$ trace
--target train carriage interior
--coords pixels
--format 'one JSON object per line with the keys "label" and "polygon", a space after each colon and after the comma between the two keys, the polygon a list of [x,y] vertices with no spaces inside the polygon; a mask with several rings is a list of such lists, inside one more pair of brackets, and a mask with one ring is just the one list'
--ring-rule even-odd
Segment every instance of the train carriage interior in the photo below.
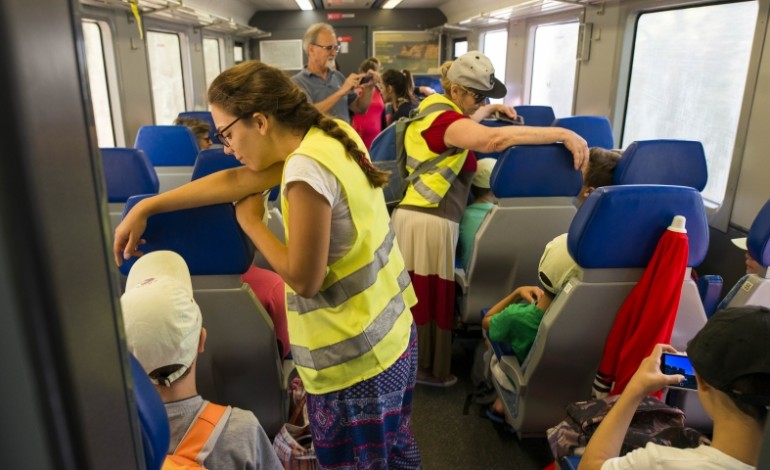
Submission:
{"label": "train carriage interior", "polygon": [[[10,425],[0,445],[10,468],[157,469],[160,460],[151,441],[164,438],[152,411],[159,405],[128,351],[120,304],[130,263],[118,269],[111,254],[115,227],[136,202],[216,171],[242,166],[220,142],[207,99],[207,88],[220,73],[244,61],[259,60],[294,75],[308,65],[302,34],[318,21],[333,25],[337,40],[336,68],[347,77],[368,57],[377,57],[385,69],[410,70],[417,102],[442,90],[440,65],[475,49],[489,57],[507,95],[484,102],[514,108],[523,122],[483,122],[490,126],[564,127],[596,146],[616,150],[620,155],[611,187],[594,191],[582,206],[577,201],[581,178],[563,144],[515,146],[479,156],[497,159],[489,184],[497,202],[476,233],[468,267],[457,266],[451,368],[459,383],[445,388],[416,384],[411,422],[425,469],[543,469],[555,462],[545,433],[566,416],[566,405],[591,398],[591,384],[616,313],[651,259],[652,248],[675,215],[686,215],[689,253],[671,340],[681,350],[719,306],[770,305],[767,267],[770,262],[770,134],[765,130],[770,114],[770,0],[3,0],[0,4],[0,91],[5,113],[5,138],[0,167],[0,374],[5,377],[0,413]],[[290,360],[283,362],[279,329],[240,275],[252,268],[273,269],[238,225],[231,203],[153,216],[148,224],[146,251],[168,249],[180,252],[189,265],[205,324],[219,337],[201,359],[200,394],[253,411],[272,439],[288,417]],[[555,296],[525,361],[485,341],[481,314],[518,286],[538,283],[538,262],[548,241],[567,232],[571,256],[586,273]],[[667,402],[684,409],[692,426],[708,436],[712,424],[695,395],[676,391]],[[266,223],[282,244],[285,238],[279,187],[266,199]],[[490,355],[496,355],[508,387],[479,376]],[[173,124],[178,117],[203,119],[208,133]],[[758,468],[770,468],[770,430],[766,430]],[[490,420],[488,407],[499,393],[506,413]]]}

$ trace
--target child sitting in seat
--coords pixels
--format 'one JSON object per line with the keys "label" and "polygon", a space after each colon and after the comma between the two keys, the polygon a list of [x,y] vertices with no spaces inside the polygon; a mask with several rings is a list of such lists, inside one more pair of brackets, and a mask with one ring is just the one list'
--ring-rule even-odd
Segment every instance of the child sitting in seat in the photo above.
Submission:
{"label": "child sitting in seat", "polygon": [[[582,270],[569,254],[567,246],[567,233],[556,237],[546,245],[538,267],[538,275],[542,288],[538,286],[520,286],[492,307],[482,321],[482,327],[486,332],[490,341],[509,343],[519,361],[523,362],[528,354],[536,336],[539,325],[552,300],[572,277],[582,278]],[[577,197],[578,208],[596,188],[611,185],[614,170],[620,157],[620,153],[593,146],[590,150],[589,163],[583,173],[583,185]],[[497,359],[492,355],[490,369],[500,385],[509,390],[510,384],[497,364]],[[501,422],[504,411],[502,400],[498,397],[487,412],[489,418]]]}

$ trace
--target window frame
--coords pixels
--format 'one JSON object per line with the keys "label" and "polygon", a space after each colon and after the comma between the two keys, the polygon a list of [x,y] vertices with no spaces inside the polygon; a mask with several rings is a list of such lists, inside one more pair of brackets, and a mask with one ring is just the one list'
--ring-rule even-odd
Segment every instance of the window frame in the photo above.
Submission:
{"label": "window frame", "polygon": [[119,80],[117,55],[115,37],[116,28],[109,17],[89,13],[80,18],[81,24],[85,22],[96,24],[100,31],[102,42],[102,50],[105,70],[110,112],[113,130],[113,139],[116,147],[122,147],[126,146],[126,139],[123,115],[121,85]]}
{"label": "window frame", "polygon": [[[757,22],[755,26],[743,95],[735,134],[735,138],[724,196],[720,206],[706,205],[710,227],[726,232],[730,224],[737,190],[737,186],[746,145],[750,117],[758,80],[762,51],[767,26],[765,21],[770,12],[768,2],[757,0],[758,5]],[[622,32],[623,39],[619,56],[618,81],[615,94],[613,129],[620,129],[618,142],[622,143],[624,138],[628,100],[630,89],[636,33],[639,20],[643,14],[743,2],[748,0],[736,0],[708,3],[693,1],[672,0],[662,4],[650,5],[622,5],[620,9],[620,18],[625,18],[625,25]]]}
{"label": "window frame", "polygon": [[[179,39],[180,53],[180,57],[182,68],[182,78],[185,109],[178,112],[194,109],[194,95],[195,89],[194,85],[192,61],[191,57],[192,49],[192,40],[194,36],[193,26],[191,25],[168,22],[152,18],[146,18],[144,22],[145,42],[148,33],[154,32],[178,35]],[[152,88],[152,77],[149,53],[146,49],[145,58],[148,74],[148,80],[153,121],[155,121],[155,103]],[[172,123],[154,123],[159,125],[171,124]]]}

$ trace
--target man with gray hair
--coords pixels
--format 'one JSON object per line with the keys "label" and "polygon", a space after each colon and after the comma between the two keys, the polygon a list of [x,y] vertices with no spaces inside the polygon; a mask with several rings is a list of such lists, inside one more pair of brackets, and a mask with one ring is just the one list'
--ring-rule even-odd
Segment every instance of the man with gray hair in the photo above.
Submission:
{"label": "man with gray hair", "polygon": [[[317,23],[310,26],[305,33],[303,39],[303,46],[308,58],[306,67],[301,71],[292,77],[293,81],[306,91],[309,100],[322,112],[351,123],[350,110],[360,115],[366,112],[371,101],[376,73],[371,71],[367,74],[361,73],[351,73],[347,78],[334,67],[335,59],[340,49],[333,26],[325,23]],[[356,88],[360,88],[360,94],[356,92]],[[373,77],[365,79],[369,74]]]}

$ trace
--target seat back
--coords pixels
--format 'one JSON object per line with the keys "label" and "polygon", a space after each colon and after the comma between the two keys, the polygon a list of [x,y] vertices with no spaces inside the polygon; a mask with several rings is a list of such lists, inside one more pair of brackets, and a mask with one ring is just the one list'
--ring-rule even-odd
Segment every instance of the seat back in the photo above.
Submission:
{"label": "seat back", "polygon": [[607,149],[614,149],[614,139],[611,126],[607,117],[601,116],[574,116],[570,117],[556,118],[551,125],[558,127],[562,127],[573,131],[585,139],[589,147],[599,147]]}
{"label": "seat back", "polygon": [[178,113],[178,118],[186,118],[199,119],[204,121],[208,123],[210,127],[209,137],[213,143],[217,144],[219,143],[215,136],[217,131],[210,111],[187,111]]}
{"label": "seat back", "polygon": [[441,84],[440,77],[438,74],[414,74],[413,79],[415,86],[415,95],[421,98],[425,98],[419,91],[419,87],[424,86],[430,87],[438,93],[443,93],[443,88]]}
{"label": "seat back", "polygon": [[616,167],[613,178],[614,184],[660,184],[689,186],[701,191],[705,188],[708,177],[706,157],[702,144],[697,141],[661,139],[657,140],[635,141],[626,148]]}
{"label": "seat back", "polygon": [[521,365],[514,356],[504,356],[499,363],[516,391],[505,404],[515,430],[522,436],[541,435],[564,418],[564,405],[590,398],[592,383],[602,355],[605,341],[620,307],[641,276],[654,251],[661,236],[676,215],[685,215],[689,241],[688,265],[698,265],[706,254],[708,240],[708,224],[700,195],[695,189],[676,186],[630,185],[605,187],[595,190],[579,209],[570,226],[568,234],[569,253],[584,271],[582,280],[572,278],[554,299],[543,319],[533,346],[526,360]]}
{"label": "seat back", "polygon": [[130,196],[142,194],[157,194],[159,190],[159,184],[156,172],[145,153],[141,149],[129,148],[101,148],[104,174],[107,193],[110,223],[113,230],[121,218],[125,203]]}
{"label": "seat back", "polygon": [[542,127],[551,126],[555,119],[555,115],[552,106],[528,105],[513,106],[518,115],[522,116],[524,119],[524,124],[530,126],[540,126]]}
{"label": "seat back", "polygon": [[192,181],[208,175],[223,170],[243,166],[233,155],[227,155],[224,150],[224,147],[211,148],[200,151],[195,161],[191,177]]}
{"label": "seat back", "polygon": [[721,276],[717,275],[703,275],[698,278],[696,282],[701,300],[703,304],[706,316],[710,318],[714,313],[721,298],[721,294],[723,287],[723,280]]}
{"label": "seat back", "polygon": [[170,430],[168,418],[164,405],[157,391],[140,364],[133,355],[130,355],[130,365],[134,388],[134,397],[140,425],[140,429],[145,460],[146,470],[160,470],[169,449],[170,439]]}
{"label": "seat back", "polygon": [[160,193],[175,188],[190,181],[193,167],[199,149],[194,133],[186,126],[163,125],[159,126],[142,126],[137,133],[134,147],[141,149],[146,153],[158,174]]}
{"label": "seat back", "polygon": [[767,271],[770,264],[770,200],[768,200],[761,209],[750,227],[747,238],[747,247],[749,255],[761,266],[760,273],[750,274],[743,277],[727,296],[732,296],[728,301],[727,307],[735,307],[747,305],[758,305],[770,308],[770,276]]}
{"label": "seat back", "polygon": [[490,181],[491,188],[499,203],[493,207],[477,231],[465,279],[464,294],[460,302],[461,318],[465,324],[479,325],[479,313],[482,308],[492,305],[504,297],[517,285],[538,285],[537,270],[541,254],[548,241],[567,230],[576,210],[572,200],[582,187],[582,173],[574,169],[572,154],[561,144],[511,147],[502,153],[492,173]]}
{"label": "seat back", "polygon": [[[238,226],[232,204],[220,204],[187,210],[158,214],[149,218],[143,238],[148,242],[141,248],[146,252],[158,250],[171,250],[180,254],[185,260],[192,276],[194,296],[200,307],[208,334],[206,349],[198,358],[197,373],[197,389],[203,397],[213,402],[240,407],[254,412],[268,434],[274,436],[286,420],[287,406],[281,363],[272,321],[249,287],[241,281],[241,276],[249,267],[254,256],[254,247]],[[130,198],[126,207],[127,212],[144,196]],[[120,271],[126,275],[134,261],[130,260],[121,266]]]}

